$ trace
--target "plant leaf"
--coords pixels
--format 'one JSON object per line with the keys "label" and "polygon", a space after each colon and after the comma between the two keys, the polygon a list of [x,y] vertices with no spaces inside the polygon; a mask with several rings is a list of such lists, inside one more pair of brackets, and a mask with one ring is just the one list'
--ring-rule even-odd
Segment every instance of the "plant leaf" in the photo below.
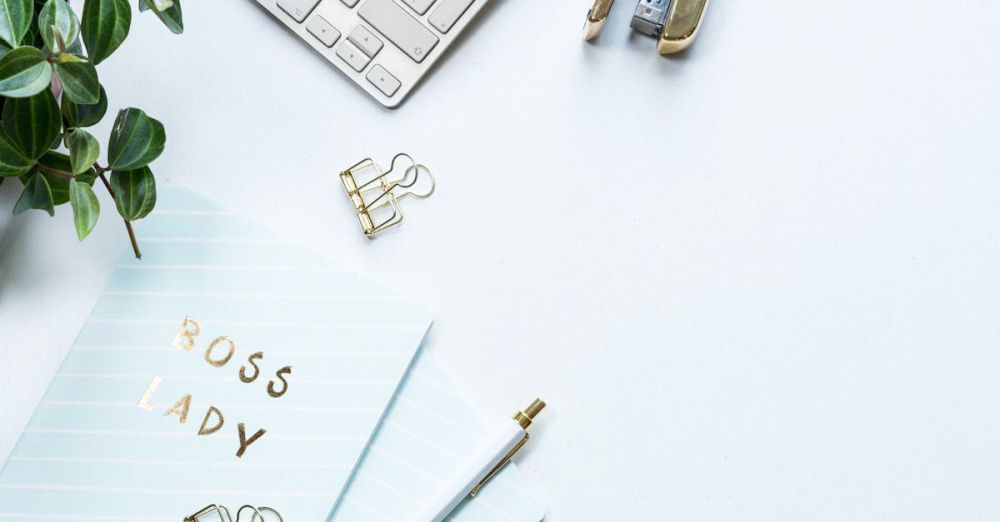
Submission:
{"label": "plant leaf", "polygon": [[109,139],[108,156],[109,167],[113,170],[134,170],[147,165],[158,157],[164,149],[166,137],[163,125],[158,121],[150,117],[140,109],[129,108],[119,112]]}
{"label": "plant leaf", "polygon": [[1,58],[5,55],[11,51],[11,50],[5,43],[1,42],[0,43],[0,58]]}
{"label": "plant leaf", "polygon": [[33,164],[32,160],[24,155],[5,132],[0,127],[0,177],[16,176],[20,176],[30,171]]}
{"label": "plant leaf", "polygon": [[[69,201],[69,186],[71,179],[63,176],[59,176],[41,172],[46,178],[52,190],[55,206],[61,205]],[[67,155],[53,151],[49,151],[36,161],[40,164],[56,171],[69,173],[72,169],[70,159]],[[81,174],[76,175],[74,180],[84,182],[92,186],[96,180],[96,171],[92,168]]]}
{"label": "plant leaf", "polygon": [[[13,50],[0,58],[0,96],[14,98],[31,96],[49,87],[52,71],[51,66],[47,63],[45,55],[38,49],[25,46]],[[1,3],[6,0],[0,0]]]}
{"label": "plant leaf", "polygon": [[[38,28],[46,47],[53,52],[63,52],[65,46],[74,43],[79,36],[80,28],[80,23],[76,15],[66,0],[47,0],[43,6],[38,16]],[[60,37],[65,45],[58,45],[57,43]]]}
{"label": "plant leaf", "polygon": [[32,0],[0,0],[0,38],[4,41],[11,47],[17,47],[21,43],[31,24],[34,13]]}
{"label": "plant leaf", "polygon": [[2,120],[2,125],[7,135],[29,159],[34,160],[43,155],[58,137],[62,124],[58,105],[50,90],[46,89],[30,98],[14,98],[7,101],[4,106]]}
{"label": "plant leaf", "polygon": [[83,12],[82,29],[83,39],[89,52],[90,59],[96,65],[100,63],[113,53],[127,37],[130,28],[131,18],[131,8],[128,0],[86,0]]}
{"label": "plant leaf", "polygon": [[32,173],[31,177],[25,185],[21,195],[15,205],[14,212],[15,216],[29,209],[36,209],[45,210],[50,216],[54,216],[54,203],[52,191],[46,177],[39,175],[37,171]]}
{"label": "plant leaf", "polygon": [[156,201],[156,193],[155,178],[148,167],[143,167],[139,169],[128,171],[113,171],[110,182],[115,193],[116,206],[120,215],[127,220],[137,220],[145,217],[152,211]]}
{"label": "plant leaf", "polygon": [[92,167],[98,158],[100,151],[100,147],[96,138],[86,131],[82,129],[75,129],[67,135],[65,141],[70,153],[70,160],[73,174],[80,174],[86,171]]}
{"label": "plant leaf", "polygon": [[55,64],[55,73],[63,87],[64,95],[68,96],[71,101],[81,104],[98,104],[100,99],[100,85],[96,70],[93,64],[84,60],[75,61],[80,58],[73,55],[62,55],[66,56],[74,56],[74,61],[60,61]]}
{"label": "plant leaf", "polygon": [[69,127],[87,127],[92,126],[98,123],[102,120],[106,113],[108,105],[108,99],[103,85],[100,89],[99,101],[95,104],[77,104],[71,101],[64,93],[62,97],[62,113]]}
{"label": "plant leaf", "polygon": [[58,63],[79,63],[88,61],[85,57],[71,53],[67,52],[63,52],[56,55],[58,59]]}
{"label": "plant leaf", "polygon": [[72,180],[69,185],[69,195],[74,215],[74,223],[79,241],[85,239],[93,229],[98,219],[100,210],[98,201],[93,191],[89,185],[80,181]]}
{"label": "plant leaf", "polygon": [[140,12],[144,12],[148,10],[149,10],[149,8],[145,1],[146,0],[139,0],[138,3],[138,7]]}
{"label": "plant leaf", "polygon": [[144,5],[157,16],[170,31],[175,34],[179,34],[183,33],[183,18],[180,0],[173,0],[169,7],[163,7],[167,2],[162,2],[158,5],[157,0],[151,0],[140,3],[140,11],[144,11],[142,7]]}

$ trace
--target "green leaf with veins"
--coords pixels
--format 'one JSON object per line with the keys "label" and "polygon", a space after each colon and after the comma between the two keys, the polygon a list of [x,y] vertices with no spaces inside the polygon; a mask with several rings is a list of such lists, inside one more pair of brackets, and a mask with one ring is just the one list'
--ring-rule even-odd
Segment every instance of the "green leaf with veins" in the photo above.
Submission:
{"label": "green leaf with veins", "polygon": [[[173,0],[160,0],[156,4],[161,10],[166,9],[173,5]],[[147,5],[146,0],[138,0],[139,11],[142,12],[149,10],[149,6]]]}
{"label": "green leaf with veins", "polygon": [[158,2],[155,0],[151,0],[140,3],[140,11],[143,11],[143,4],[149,10],[153,12],[170,31],[175,34],[179,34],[183,33],[183,17],[180,0],[173,0],[167,8],[166,6],[167,2]]}
{"label": "green leaf with veins", "polygon": [[10,99],[5,103],[2,115],[2,125],[7,135],[29,159],[34,160],[42,156],[59,136],[62,124],[59,107],[50,90],[46,89],[31,97]]}
{"label": "green leaf with veins", "polygon": [[82,240],[88,236],[96,224],[100,212],[99,203],[91,187],[87,184],[83,182],[75,180],[71,180],[69,186],[69,194],[74,216],[74,223],[77,234],[79,240]]}
{"label": "green leaf with veins", "polygon": [[15,49],[0,58],[0,96],[14,98],[31,96],[49,87],[52,73],[52,68],[41,51],[35,48],[26,46]]}
{"label": "green leaf with veins", "polygon": [[[41,172],[46,178],[52,190],[55,205],[60,205],[69,202],[69,188],[70,178],[63,176],[50,174]],[[49,151],[38,160],[39,164],[48,168],[59,172],[68,173],[72,170],[70,159],[67,155],[53,151]],[[96,180],[96,172],[92,167],[83,173],[75,176],[75,180],[87,183],[89,185],[93,186]]]}
{"label": "green leaf with veins", "polygon": [[108,99],[103,85],[100,89],[99,100],[97,104],[77,104],[71,101],[65,93],[62,95],[62,113],[67,123],[68,127],[89,127],[95,125],[101,121],[106,113],[108,105]]}
{"label": "green leaf with veins", "polygon": [[13,213],[16,215],[24,212],[29,209],[36,209],[45,210],[50,216],[54,216],[54,203],[52,191],[46,178],[35,171],[30,177],[25,185],[21,195],[15,205]]}
{"label": "green leaf with veins", "polygon": [[98,104],[100,99],[100,85],[96,69],[92,63],[74,55],[64,54],[54,66],[56,75],[63,87],[64,95],[68,96],[71,101],[81,104]]}
{"label": "green leaf with veins", "polygon": [[108,168],[115,170],[134,170],[147,165],[158,157],[164,149],[166,138],[165,132],[162,124],[139,109],[129,108],[119,112],[109,139],[108,152]]}
{"label": "green leaf with veins", "polygon": [[30,171],[34,162],[25,155],[0,126],[0,177],[16,176],[20,176]]}
{"label": "green leaf with veins", "polygon": [[156,202],[156,193],[155,178],[147,166],[136,170],[128,171],[113,171],[110,182],[114,191],[117,210],[124,219],[132,221],[146,217],[153,209]]}
{"label": "green leaf with veins", "polygon": [[72,169],[72,174],[80,174],[92,167],[98,158],[100,151],[100,147],[96,138],[86,131],[82,129],[76,129],[67,134],[65,141],[66,145],[69,150]]}
{"label": "green leaf with veins", "polygon": [[12,48],[20,45],[30,26],[34,15],[33,3],[32,0],[0,0],[0,39],[7,43]]}
{"label": "green leaf with veins", "polygon": [[83,39],[89,52],[90,59],[96,65],[100,63],[113,53],[127,37],[130,28],[131,18],[131,8],[128,0],[87,0],[84,6],[82,25]]}
{"label": "green leaf with veins", "polygon": [[80,32],[80,23],[75,13],[66,0],[47,0],[43,6],[38,16],[38,29],[47,48],[54,52],[62,51],[62,46],[56,45],[60,35],[65,45],[69,45],[76,41]]}

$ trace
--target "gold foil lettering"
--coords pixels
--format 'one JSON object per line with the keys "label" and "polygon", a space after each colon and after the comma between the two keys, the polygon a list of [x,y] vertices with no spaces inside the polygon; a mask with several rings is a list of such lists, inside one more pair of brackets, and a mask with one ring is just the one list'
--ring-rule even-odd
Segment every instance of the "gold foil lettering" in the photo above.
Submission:
{"label": "gold foil lettering", "polygon": [[191,402],[191,394],[185,394],[180,400],[164,414],[165,417],[173,414],[179,415],[179,423],[186,423],[187,418]]}
{"label": "gold foil lettering", "polygon": [[[224,419],[221,411],[214,406],[210,406],[205,416],[198,433],[199,436],[203,436],[210,435],[220,430],[224,424]],[[207,428],[209,420],[213,413],[215,413],[217,417],[217,424],[211,428]]]}
{"label": "gold foil lettering", "polygon": [[274,398],[279,398],[285,394],[288,390],[288,383],[283,375],[290,375],[292,372],[292,366],[286,366],[277,371],[276,374],[277,378],[283,383],[282,390],[279,392],[276,391],[274,386],[275,382],[273,380],[269,382],[267,389],[269,395]]}
{"label": "gold foil lettering", "polygon": [[138,403],[138,407],[148,412],[152,411],[153,406],[150,402],[151,398],[162,381],[162,380],[159,376],[155,376],[148,387]]}
{"label": "gold foil lettering", "polygon": [[260,367],[254,362],[263,358],[264,354],[261,352],[255,352],[248,357],[248,362],[253,368],[253,374],[251,378],[246,375],[246,366],[241,366],[239,374],[240,380],[244,383],[251,383],[256,380],[260,372]]}
{"label": "gold foil lettering", "polygon": [[[204,357],[207,362],[214,367],[224,367],[234,355],[236,348],[235,343],[228,336],[220,336],[212,341],[212,342],[206,351]],[[215,347],[224,342],[229,344],[229,349],[225,357],[220,360],[216,360],[212,359],[212,353]]]}
{"label": "gold foil lettering", "polygon": [[240,447],[236,455],[238,458],[242,458],[247,448],[265,434],[267,430],[260,429],[252,436],[246,440],[245,423],[238,423],[238,431],[240,442]]}
{"label": "gold foil lettering", "polygon": [[[226,366],[236,354],[236,343],[227,336],[219,336],[212,341],[204,352],[204,360],[213,367],[220,368]],[[179,327],[172,343],[174,347],[184,351],[190,351],[194,349],[197,337],[203,332],[199,322],[187,316]],[[249,355],[246,360],[246,364],[240,366],[238,376],[241,382],[249,384],[257,381],[262,374],[261,362],[265,357],[265,353],[258,351]],[[218,432],[226,425],[222,410],[210,404],[197,433],[198,436],[208,436]],[[267,392],[270,397],[279,398],[287,393],[290,385],[288,377],[294,372],[292,366],[285,366],[276,371],[273,378],[267,383]],[[192,403],[192,394],[185,394],[162,415],[165,417],[176,415],[180,424],[186,424]],[[238,423],[239,447],[235,457],[242,458],[250,446],[254,444],[267,433],[266,429],[259,429],[248,439],[245,423]],[[158,376],[154,376],[137,404],[140,409],[148,412],[154,409],[152,399],[164,379]],[[228,345],[223,358],[215,358],[217,348],[224,344]]]}
{"label": "gold foil lettering", "polygon": [[173,341],[173,346],[185,351],[190,351],[194,346],[194,337],[201,333],[201,326],[197,321],[189,317],[186,317],[179,329]]}

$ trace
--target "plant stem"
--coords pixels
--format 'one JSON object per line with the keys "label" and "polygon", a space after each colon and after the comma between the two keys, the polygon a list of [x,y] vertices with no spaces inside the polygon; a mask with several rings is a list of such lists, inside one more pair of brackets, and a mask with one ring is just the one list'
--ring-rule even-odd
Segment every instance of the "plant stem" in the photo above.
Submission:
{"label": "plant stem", "polygon": [[[134,254],[137,259],[141,259],[142,255],[130,220],[123,218],[124,223],[127,230]],[[95,164],[94,167],[99,177],[102,181],[107,190],[117,205],[117,197],[105,175],[105,173],[108,169]]]}
{"label": "plant stem", "polygon": [[72,179],[76,177],[71,174],[56,170],[40,164],[36,164],[35,168],[41,172],[59,177],[68,179]]}

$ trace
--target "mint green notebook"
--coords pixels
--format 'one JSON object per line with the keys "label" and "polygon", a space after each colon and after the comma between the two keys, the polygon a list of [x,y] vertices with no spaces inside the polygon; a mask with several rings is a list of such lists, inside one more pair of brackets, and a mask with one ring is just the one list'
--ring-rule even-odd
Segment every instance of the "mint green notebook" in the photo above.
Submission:
{"label": "mint green notebook", "polygon": [[[144,253],[142,262],[126,256],[115,272],[0,474],[0,520],[177,522],[210,503],[272,505],[290,522],[327,520],[411,363],[432,320],[426,312],[387,289],[299,247],[193,193],[178,189],[162,190],[156,211],[137,225]],[[175,346],[175,336],[187,316],[201,326],[188,351]],[[177,342],[183,348],[189,343],[183,335]]]}

